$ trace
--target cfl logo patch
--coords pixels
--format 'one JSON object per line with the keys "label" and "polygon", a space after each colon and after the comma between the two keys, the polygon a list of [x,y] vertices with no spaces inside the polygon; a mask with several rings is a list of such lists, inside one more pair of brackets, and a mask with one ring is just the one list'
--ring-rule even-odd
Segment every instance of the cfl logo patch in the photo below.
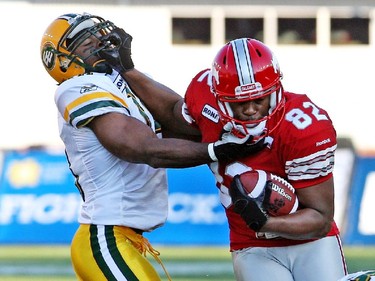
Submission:
{"label": "cfl logo patch", "polygon": [[42,59],[43,63],[47,69],[53,69],[55,61],[55,55],[53,51],[53,47],[49,44],[47,44],[43,49],[42,55]]}

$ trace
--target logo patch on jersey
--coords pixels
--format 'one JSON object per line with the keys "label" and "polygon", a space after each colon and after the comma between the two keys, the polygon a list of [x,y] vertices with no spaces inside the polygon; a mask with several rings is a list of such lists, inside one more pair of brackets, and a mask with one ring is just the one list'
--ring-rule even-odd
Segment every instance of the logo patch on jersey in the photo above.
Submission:
{"label": "logo patch on jersey", "polygon": [[211,106],[207,104],[206,104],[202,110],[202,115],[215,123],[218,123],[220,119],[219,114],[217,110]]}
{"label": "logo patch on jersey", "polygon": [[98,86],[94,85],[90,86],[84,86],[80,89],[80,93],[83,94],[85,93],[94,91],[98,89]]}
{"label": "logo patch on jersey", "polygon": [[316,145],[317,147],[331,142],[330,138],[324,140],[323,141],[317,142],[316,141]]}
{"label": "logo patch on jersey", "polygon": [[127,83],[126,82],[120,75],[118,75],[113,83],[115,84],[118,89],[122,92],[124,92],[124,90],[126,90]]}

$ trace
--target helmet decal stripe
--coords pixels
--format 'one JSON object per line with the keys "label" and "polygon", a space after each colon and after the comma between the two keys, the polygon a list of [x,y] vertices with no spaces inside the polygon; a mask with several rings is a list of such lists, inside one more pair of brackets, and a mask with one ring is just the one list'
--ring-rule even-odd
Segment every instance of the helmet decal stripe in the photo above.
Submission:
{"label": "helmet decal stripe", "polygon": [[248,45],[246,41],[247,39],[243,38],[245,39],[240,39],[234,40],[231,42],[235,59],[235,62],[239,79],[240,85],[244,85],[253,83],[255,82],[253,70],[251,63],[250,52],[248,48]]}

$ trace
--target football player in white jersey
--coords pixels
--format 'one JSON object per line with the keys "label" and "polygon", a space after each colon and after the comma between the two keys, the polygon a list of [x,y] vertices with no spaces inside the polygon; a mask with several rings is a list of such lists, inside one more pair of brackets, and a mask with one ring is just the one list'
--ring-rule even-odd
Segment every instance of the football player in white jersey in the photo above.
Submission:
{"label": "football player in white jersey", "polygon": [[[42,37],[41,46],[41,56],[44,67],[58,85],[55,95],[55,101],[58,111],[58,121],[60,136],[64,143],[69,167],[76,179],[76,184],[81,194],[83,202],[78,220],[80,225],[73,239],[71,249],[72,263],[78,279],[87,281],[118,280],[132,280],[151,281],[160,280],[160,276],[144,256],[148,251],[160,262],[158,254],[141,234],[163,225],[167,219],[168,194],[165,167],[189,167],[211,162],[231,156],[252,153],[253,145],[226,132],[219,142],[204,143],[175,138],[162,138],[163,130],[118,71],[125,72],[133,67],[131,61],[113,68],[103,60],[99,53],[104,50],[111,53],[116,45],[116,32],[112,42],[108,39],[112,32],[120,30],[111,22],[90,14],[65,14],[54,20],[48,27]],[[199,136],[196,130],[190,129],[187,133]]]}
{"label": "football player in white jersey", "polygon": [[[225,209],[230,229],[230,249],[232,253],[234,271],[237,281],[299,281],[336,280],[348,273],[339,234],[339,230],[334,220],[334,188],[333,179],[334,155],[337,145],[335,129],[327,112],[315,104],[305,95],[285,91],[281,83],[282,75],[276,58],[270,49],[260,41],[250,38],[240,38],[229,42],[220,49],[213,62],[212,68],[200,71],[192,80],[183,99],[175,100],[175,95],[154,86],[159,84],[136,70],[129,71],[123,74],[130,85],[162,124],[169,119],[180,120],[181,124],[172,129],[177,130],[188,124],[200,129],[203,142],[211,142],[218,139],[222,131],[229,125],[235,128],[234,132],[245,137],[252,135],[254,145],[263,141],[263,147],[251,154],[235,160],[228,159],[208,164],[216,179],[221,202]],[[242,191],[237,181],[233,180],[237,174],[253,170],[260,170],[275,174],[288,181],[294,188],[300,204],[296,212],[280,216],[271,216],[266,210],[263,199],[250,197]],[[123,52],[119,56],[109,53],[105,56],[110,63],[114,65],[120,56],[126,65],[131,58],[129,53]],[[124,34],[120,35],[122,43],[131,40],[131,36]]]}

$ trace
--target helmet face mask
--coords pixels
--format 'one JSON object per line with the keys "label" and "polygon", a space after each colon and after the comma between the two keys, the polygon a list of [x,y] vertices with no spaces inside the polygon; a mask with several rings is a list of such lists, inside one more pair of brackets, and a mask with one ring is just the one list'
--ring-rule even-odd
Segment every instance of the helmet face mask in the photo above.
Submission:
{"label": "helmet face mask", "polygon": [[[284,99],[283,90],[281,82],[282,75],[277,61],[270,49],[262,43],[254,39],[246,38],[232,40],[224,46],[218,53],[215,58],[212,67],[212,91],[216,98],[220,111],[221,118],[223,123],[231,122],[243,134],[252,134],[258,139],[267,135],[280,123],[284,110]],[[240,120],[234,116],[230,104],[237,103],[249,102],[270,96],[269,110],[267,115],[257,120]]]}
{"label": "helmet face mask", "polygon": [[84,57],[78,56],[75,52],[88,37],[94,36],[99,39],[103,36],[110,33],[116,27],[112,22],[107,21],[100,17],[87,14],[67,14],[61,16],[52,22],[43,35],[40,49],[43,64],[48,73],[59,83],[60,83],[74,76],[79,75],[92,70],[92,64],[86,63],[89,58],[96,56],[102,47],[92,50],[88,56]]}

